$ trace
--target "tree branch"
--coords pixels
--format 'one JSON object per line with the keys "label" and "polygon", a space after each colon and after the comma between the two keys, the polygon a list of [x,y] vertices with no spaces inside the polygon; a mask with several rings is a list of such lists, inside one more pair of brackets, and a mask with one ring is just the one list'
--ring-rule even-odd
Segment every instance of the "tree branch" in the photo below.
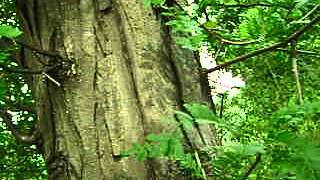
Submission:
{"label": "tree branch", "polygon": [[253,171],[257,166],[258,164],[261,160],[261,155],[262,157],[261,153],[257,153],[256,156],[255,162],[251,165],[243,177],[242,180],[246,180]]}
{"label": "tree branch", "polygon": [[291,53],[289,58],[291,59],[292,63],[292,70],[294,74],[294,77],[296,82],[297,92],[298,96],[299,104],[303,104],[303,98],[301,85],[300,81],[298,68],[297,61],[297,56],[296,47],[297,41],[293,40],[291,43]]}
{"label": "tree branch", "polygon": [[18,128],[13,124],[12,119],[12,115],[5,110],[4,109],[0,109],[0,117],[2,118],[6,125],[8,129],[14,136],[17,140],[23,142],[23,143],[32,144],[36,144],[38,141],[40,136],[36,130],[33,130],[31,134],[27,134],[20,132]]}
{"label": "tree branch", "polygon": [[286,6],[278,4],[272,4],[258,3],[254,3],[252,4],[221,4],[217,5],[225,8],[247,8],[262,7],[278,7],[288,10],[289,8],[289,6]]}
{"label": "tree branch", "polygon": [[0,63],[0,68],[7,72],[14,73],[29,74],[41,74],[50,70],[56,67],[57,66],[52,66],[48,68],[40,70],[32,70],[28,69],[12,68],[6,67],[5,65],[1,65]]}
{"label": "tree branch", "polygon": [[[305,50],[296,50],[296,53],[301,54],[303,54],[313,56],[320,56],[320,54],[319,53]],[[290,50],[282,48],[277,48],[276,51],[289,52],[290,52]]]}
{"label": "tree branch", "polygon": [[[62,59],[62,57],[58,52],[54,52],[45,50],[39,48],[28,44],[22,41],[8,38],[2,37],[3,41],[4,40],[8,42],[1,42],[2,46],[17,45],[17,44],[26,48],[39,54],[51,57],[59,58]],[[11,44],[9,43],[10,41],[11,43]]]}
{"label": "tree branch", "polygon": [[268,47],[259,49],[243,55],[239,56],[224,63],[213,68],[206,70],[208,74],[209,73],[214,72],[214,71],[222,69],[236,63],[241,62],[247,60],[247,59],[264,53],[270,51],[272,51],[278,48],[283,46],[283,43],[277,43]]}
{"label": "tree branch", "polygon": [[13,41],[20,45],[26,48],[39,54],[51,57],[59,58],[62,59],[62,57],[58,52],[54,52],[41,49],[31,45],[25,43],[21,41]]}
{"label": "tree branch", "polygon": [[217,62],[217,59],[221,51],[224,46],[224,44],[225,43],[221,42],[214,54],[213,59],[214,62]]}
{"label": "tree branch", "polygon": [[[225,38],[217,32],[207,28],[202,24],[200,25],[198,25],[202,28],[208,33],[213,36],[217,38],[220,41],[225,44],[236,45],[246,45],[251,44],[257,42],[257,40],[244,41],[230,40],[229,40]],[[172,3],[179,8],[181,10],[185,11],[183,7],[178,3],[175,1]],[[204,11],[204,12],[206,16],[207,22],[208,20],[208,16],[206,11]]]}
{"label": "tree branch", "polygon": [[300,19],[297,21],[301,21],[305,19],[313,13],[315,12],[313,11],[316,11],[320,6],[319,4],[317,5],[312,9],[304,16]]}
{"label": "tree branch", "polygon": [[229,40],[225,38],[220,34],[219,33],[208,28],[203,25],[200,25],[201,29],[202,28],[208,33],[212,36],[217,38],[221,43],[232,45],[246,45],[254,43],[258,41],[258,40],[241,41],[233,40]]}
{"label": "tree branch", "polygon": [[207,70],[207,73],[210,73],[214,71],[222,69],[236,63],[244,61],[250,58],[264,53],[270,51],[274,51],[280,48],[288,46],[288,42],[289,43],[294,40],[296,40],[304,33],[308,30],[314,25],[318,23],[320,20],[320,16],[317,16],[311,21],[307,24],[292,34],[286,39],[282,41],[269,46],[264,48],[261,48],[243,55],[241,55],[230,60],[224,63],[213,68]]}

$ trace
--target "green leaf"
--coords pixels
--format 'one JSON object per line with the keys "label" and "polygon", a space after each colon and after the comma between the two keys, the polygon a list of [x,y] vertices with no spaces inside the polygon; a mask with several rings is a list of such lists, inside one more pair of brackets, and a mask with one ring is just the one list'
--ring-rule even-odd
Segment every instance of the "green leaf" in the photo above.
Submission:
{"label": "green leaf", "polygon": [[193,123],[192,119],[182,118],[181,117],[180,122],[184,128],[189,129],[189,130],[193,128]]}
{"label": "green leaf", "polygon": [[212,29],[217,27],[217,25],[218,25],[216,21],[209,21],[203,24],[205,28],[206,27],[208,29]]}
{"label": "green leaf", "polygon": [[181,157],[185,155],[184,153],[184,149],[183,144],[179,141],[177,141],[177,142],[173,144],[174,148],[174,156],[177,157]]}
{"label": "green leaf", "polygon": [[166,0],[144,0],[144,4],[147,6],[151,6],[156,7],[163,6],[165,4]]}
{"label": "green leaf", "polygon": [[188,129],[192,129],[193,125],[193,120],[192,116],[191,116],[188,114],[184,112],[180,111],[175,111],[175,113],[177,116],[180,122],[184,128]]}
{"label": "green leaf", "polygon": [[150,134],[146,136],[146,140],[153,142],[158,142],[162,140],[161,136],[159,135],[154,134]]}
{"label": "green leaf", "polygon": [[192,121],[193,120],[192,116],[191,116],[188,114],[184,112],[180,111],[175,111],[174,113],[180,118],[184,118]]}
{"label": "green leaf", "polygon": [[11,38],[9,39],[15,38],[21,35],[22,33],[21,31],[16,28],[15,28],[11,26],[5,25],[1,25],[0,28],[0,38],[2,37]]}
{"label": "green leaf", "polygon": [[4,63],[9,60],[9,54],[6,52],[0,52],[0,63]]}
{"label": "green leaf", "polygon": [[0,99],[3,99],[6,93],[7,89],[7,83],[4,79],[0,79]]}
{"label": "green leaf", "polygon": [[232,143],[225,145],[225,149],[238,154],[245,155],[254,155],[258,153],[264,154],[265,152],[264,148],[265,148],[263,144],[259,144],[255,143],[250,144]]}
{"label": "green leaf", "polygon": [[195,119],[195,123],[196,122],[200,124],[217,124],[217,122],[215,121],[204,119]]}
{"label": "green leaf", "polygon": [[195,103],[191,104],[185,104],[184,106],[191,114],[194,118],[199,119],[216,120],[217,118],[217,117],[206,105]]}

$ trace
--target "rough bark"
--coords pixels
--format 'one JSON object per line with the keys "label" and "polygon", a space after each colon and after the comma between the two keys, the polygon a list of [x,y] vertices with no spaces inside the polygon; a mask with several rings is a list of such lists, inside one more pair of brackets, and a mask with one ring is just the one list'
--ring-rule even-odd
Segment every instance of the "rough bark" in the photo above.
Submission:
{"label": "rough bark", "polygon": [[[30,76],[29,80],[36,102],[39,129],[43,140],[42,149],[48,167],[50,178],[55,180],[64,179],[111,180],[130,179],[134,180],[155,179],[177,179],[177,175],[169,163],[161,161],[139,162],[131,158],[119,158],[120,153],[129,149],[132,143],[138,141],[142,142],[145,135],[149,133],[158,133],[167,128],[159,120],[164,117],[171,117],[173,122],[172,110],[181,108],[182,103],[194,101],[207,101],[207,96],[201,88],[198,64],[193,57],[192,53],[178,48],[175,44],[169,29],[163,25],[162,21],[151,8],[145,7],[142,0],[18,0],[17,5],[19,14],[24,32],[24,41],[33,46],[53,52],[58,52],[62,58],[57,58],[40,55],[25,48],[20,64],[26,68],[42,68],[44,62],[57,66],[45,76]],[[213,134],[208,126],[202,126],[187,135],[193,146],[212,145]]]}

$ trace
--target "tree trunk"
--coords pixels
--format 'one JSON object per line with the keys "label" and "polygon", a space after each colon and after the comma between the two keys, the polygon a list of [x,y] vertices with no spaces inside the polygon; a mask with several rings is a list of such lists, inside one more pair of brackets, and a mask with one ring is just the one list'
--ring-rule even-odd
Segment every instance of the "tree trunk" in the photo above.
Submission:
{"label": "tree trunk", "polygon": [[[192,52],[180,49],[175,44],[169,28],[163,25],[163,20],[149,7],[144,6],[143,0],[31,0],[18,0],[17,4],[19,15],[24,33],[24,41],[36,48],[48,51],[42,54],[25,46],[20,62],[24,68],[35,69],[45,68],[46,63],[54,67],[44,74],[29,76],[29,82],[35,98],[38,120],[38,126],[43,141],[41,147],[48,166],[49,177],[53,180],[72,179],[101,180],[115,180],[128,179],[132,180],[177,179],[179,175],[175,171],[172,164],[162,161],[153,161],[139,162],[132,158],[120,158],[120,153],[129,149],[133,142],[142,142],[145,135],[151,133],[158,133],[168,128],[159,120],[164,117],[169,117],[174,120],[172,110],[181,108],[184,102],[198,101],[207,102],[208,96],[205,88],[201,87],[199,69],[199,64],[193,57]],[[210,145],[215,144],[212,140],[213,136],[210,127],[202,126],[193,130],[185,137],[195,146]],[[59,56],[49,55],[53,52],[58,52]]]}

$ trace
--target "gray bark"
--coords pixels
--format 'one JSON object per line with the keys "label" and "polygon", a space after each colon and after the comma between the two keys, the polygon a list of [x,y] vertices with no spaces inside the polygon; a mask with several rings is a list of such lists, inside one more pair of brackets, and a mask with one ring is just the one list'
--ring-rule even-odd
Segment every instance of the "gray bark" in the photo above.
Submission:
{"label": "gray bark", "polygon": [[[133,142],[142,142],[145,135],[149,133],[158,133],[168,128],[159,120],[164,117],[168,117],[175,121],[172,115],[172,110],[180,108],[183,102],[199,101],[206,102],[208,98],[201,86],[198,65],[191,52],[177,48],[169,30],[150,7],[145,7],[142,0],[31,0],[18,0],[17,5],[19,14],[24,32],[24,41],[29,44],[38,48],[52,52],[58,52],[62,58],[49,57],[45,55],[40,55],[25,48],[20,64],[25,68],[43,68],[44,61],[58,66],[44,76],[34,75],[29,77],[29,82],[36,100],[38,126],[43,140],[42,148],[48,167],[50,179],[59,180],[69,179],[108,180],[130,179],[134,180],[155,179],[177,179],[178,175],[172,164],[162,161],[155,161],[139,162],[132,158],[119,158],[120,153],[129,149]],[[214,144],[211,129],[204,125],[187,134],[195,147]]]}

